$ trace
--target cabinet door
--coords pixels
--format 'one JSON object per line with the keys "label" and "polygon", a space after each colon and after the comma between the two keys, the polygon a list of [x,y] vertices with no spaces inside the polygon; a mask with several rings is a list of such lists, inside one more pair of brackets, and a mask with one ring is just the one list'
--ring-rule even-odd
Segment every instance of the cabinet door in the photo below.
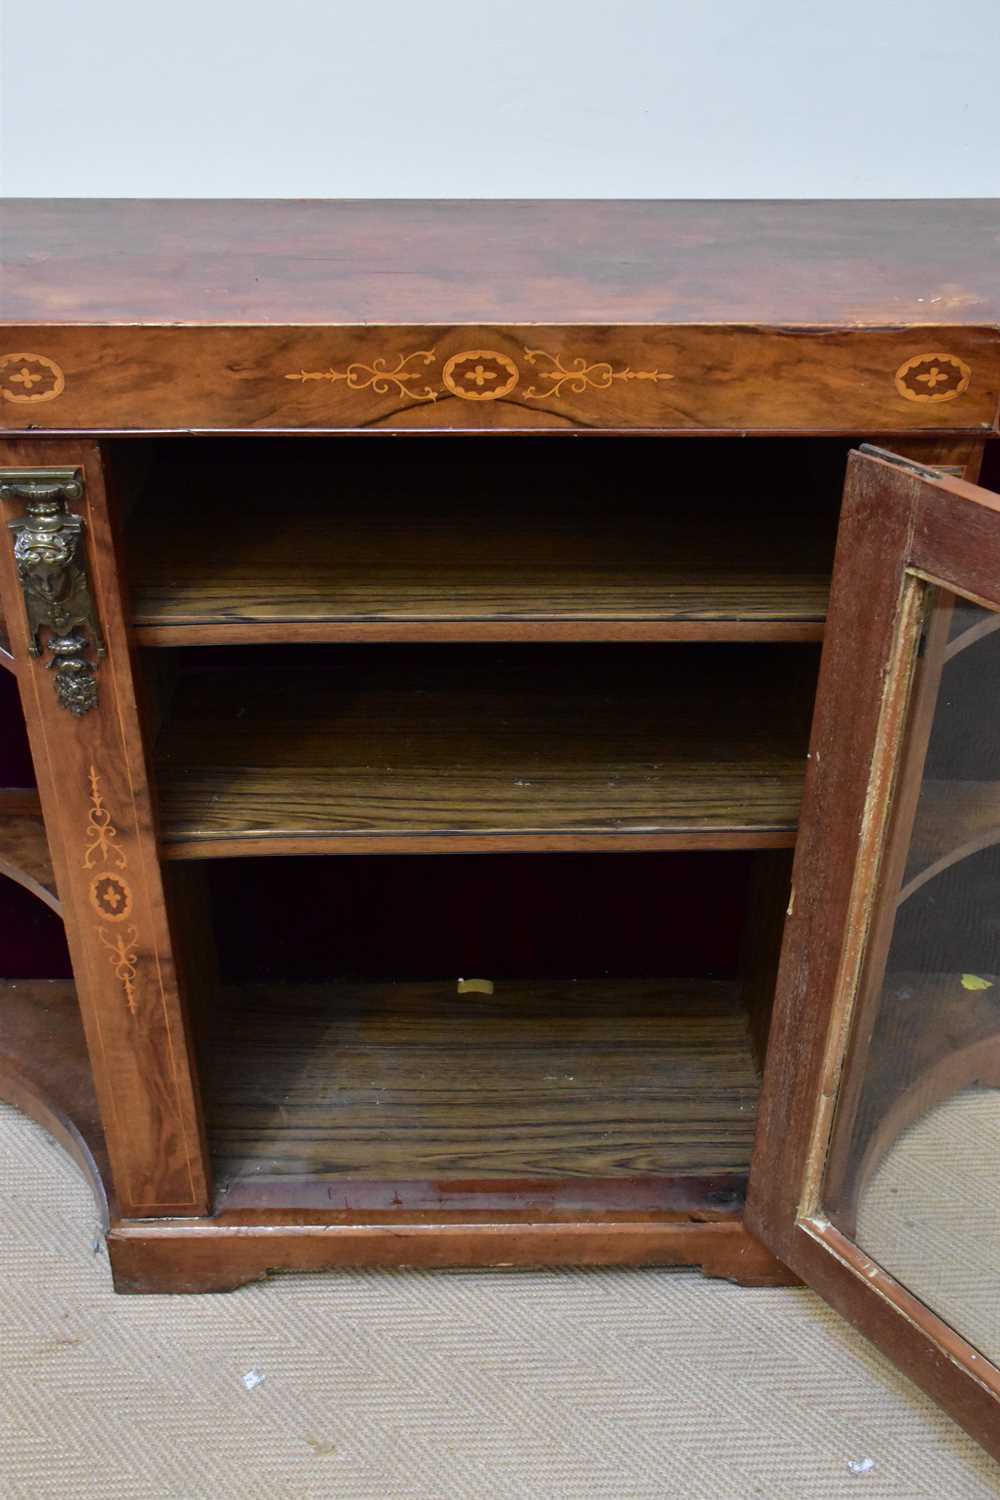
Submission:
{"label": "cabinet door", "polygon": [[113,1212],[126,1219],[206,1214],[211,1194],[197,1083],[158,854],[155,815],[121,589],[121,567],[107,491],[111,479],[101,446],[85,439],[0,441],[0,593],[17,672],[113,1179]]}
{"label": "cabinet door", "polygon": [[747,1214],[751,1229],[796,1272],[867,1334],[995,1455],[1000,1458],[1000,496],[866,446],[850,458]]}

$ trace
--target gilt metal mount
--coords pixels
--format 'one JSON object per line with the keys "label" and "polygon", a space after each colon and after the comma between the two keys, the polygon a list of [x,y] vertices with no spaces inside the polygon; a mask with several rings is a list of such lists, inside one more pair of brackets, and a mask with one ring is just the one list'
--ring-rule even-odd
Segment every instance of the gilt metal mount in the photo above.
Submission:
{"label": "gilt metal mount", "polygon": [[69,509],[69,502],[81,500],[84,490],[80,469],[0,469],[0,498],[25,503],[25,514],[8,523],[14,539],[14,555],[27,613],[29,654],[39,658],[48,647],[59,704],[79,717],[97,705],[97,687],[94,658],[106,655],[90,585],[83,539],[85,521]]}

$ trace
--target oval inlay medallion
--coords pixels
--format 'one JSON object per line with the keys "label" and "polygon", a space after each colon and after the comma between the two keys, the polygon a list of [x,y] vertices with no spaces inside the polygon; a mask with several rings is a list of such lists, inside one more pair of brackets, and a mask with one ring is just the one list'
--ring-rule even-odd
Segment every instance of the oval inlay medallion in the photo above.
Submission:
{"label": "oval inlay medallion", "polygon": [[968,389],[972,376],[971,368],[959,357],[945,353],[927,353],[914,356],[900,367],[895,373],[895,385],[898,392],[904,399],[915,402],[941,402],[955,399]]}
{"label": "oval inlay medallion", "polygon": [[7,401],[18,403],[36,403],[48,401],[60,395],[65,387],[65,378],[62,369],[46,355],[19,352],[0,355],[0,395]]}
{"label": "oval inlay medallion", "polygon": [[443,366],[441,379],[449,391],[460,399],[476,401],[490,401],[499,399],[510,394],[518,384],[519,372],[515,362],[505,354],[492,350],[469,350],[452,355]]}
{"label": "oval inlay medallion", "polygon": [[132,908],[132,897],[130,889],[126,882],[116,874],[106,872],[95,877],[90,884],[90,895],[92,904],[100,916],[106,920],[114,922],[123,921],[130,915]]}

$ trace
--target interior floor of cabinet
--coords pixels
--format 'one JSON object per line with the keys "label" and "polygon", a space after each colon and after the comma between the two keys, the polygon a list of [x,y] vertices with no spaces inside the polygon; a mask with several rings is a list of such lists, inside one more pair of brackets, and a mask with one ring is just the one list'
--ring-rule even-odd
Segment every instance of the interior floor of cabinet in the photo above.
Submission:
{"label": "interior floor of cabinet", "polygon": [[[625,1180],[659,1176],[713,1179],[723,1206],[738,1196],[751,1154],[759,1082],[744,1014],[733,982],[697,980],[496,981],[493,994],[461,993],[455,981],[244,986],[223,993],[206,1058],[206,1115],[219,1198],[266,1204],[341,1202],[355,1207],[347,1183],[463,1180],[464,1185],[571,1179],[583,1190],[618,1180],[631,1204]],[[655,1193],[646,1206],[664,1206]]]}

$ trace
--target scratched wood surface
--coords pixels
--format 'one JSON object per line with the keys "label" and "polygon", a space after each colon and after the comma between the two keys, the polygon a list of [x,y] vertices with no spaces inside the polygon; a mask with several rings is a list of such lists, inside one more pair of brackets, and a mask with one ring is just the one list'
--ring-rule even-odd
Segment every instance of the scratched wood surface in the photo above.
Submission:
{"label": "scratched wood surface", "polygon": [[1000,199],[898,201],[353,201],[9,199],[2,204],[3,242],[0,317],[6,323],[68,324],[201,322],[282,324],[419,323],[769,323],[813,326],[1000,325]]}
{"label": "scratched wood surface", "polygon": [[182,674],[159,743],[160,832],[168,855],[246,851],[250,840],[272,853],[338,847],[338,837],[403,850],[414,836],[440,836],[457,848],[466,834],[532,848],[532,836],[595,835],[618,834],[642,848],[656,835],[685,834],[707,847],[736,832],[750,844],[794,841],[816,669],[815,647],[587,647],[509,647],[295,648],[313,653],[307,663],[275,648],[265,668],[260,652],[216,652],[217,669]]}
{"label": "scratched wood surface", "polygon": [[705,981],[496,982],[494,995],[460,994],[451,982],[242,988],[231,993],[217,1023],[205,1071],[207,1125],[217,1182],[274,1176],[426,1178],[625,1177],[646,1173],[745,1172],[750,1158],[758,1081],[744,1012],[733,984]]}
{"label": "scratched wood surface", "polygon": [[135,430],[622,430],[766,432],[983,432],[995,430],[1000,386],[996,200],[935,203],[221,203],[10,200],[2,206],[0,420],[10,430],[92,431]]}
{"label": "scratched wood surface", "polygon": [[807,477],[785,478],[773,443],[756,452],[692,444],[690,458],[644,442],[631,449],[615,443],[554,452],[509,439],[499,444],[395,443],[374,462],[351,444],[338,443],[321,456],[310,444],[263,453],[211,443],[204,456],[189,445],[168,448],[133,514],[129,535],[132,616],[143,644],[206,644],[267,639],[349,639],[380,623],[418,639],[423,626],[450,623],[458,639],[529,622],[531,640],[542,640],[550,623],[579,638],[661,636],[673,630],[743,638],[817,639],[821,635],[833,549],[844,445],[831,445]]}

